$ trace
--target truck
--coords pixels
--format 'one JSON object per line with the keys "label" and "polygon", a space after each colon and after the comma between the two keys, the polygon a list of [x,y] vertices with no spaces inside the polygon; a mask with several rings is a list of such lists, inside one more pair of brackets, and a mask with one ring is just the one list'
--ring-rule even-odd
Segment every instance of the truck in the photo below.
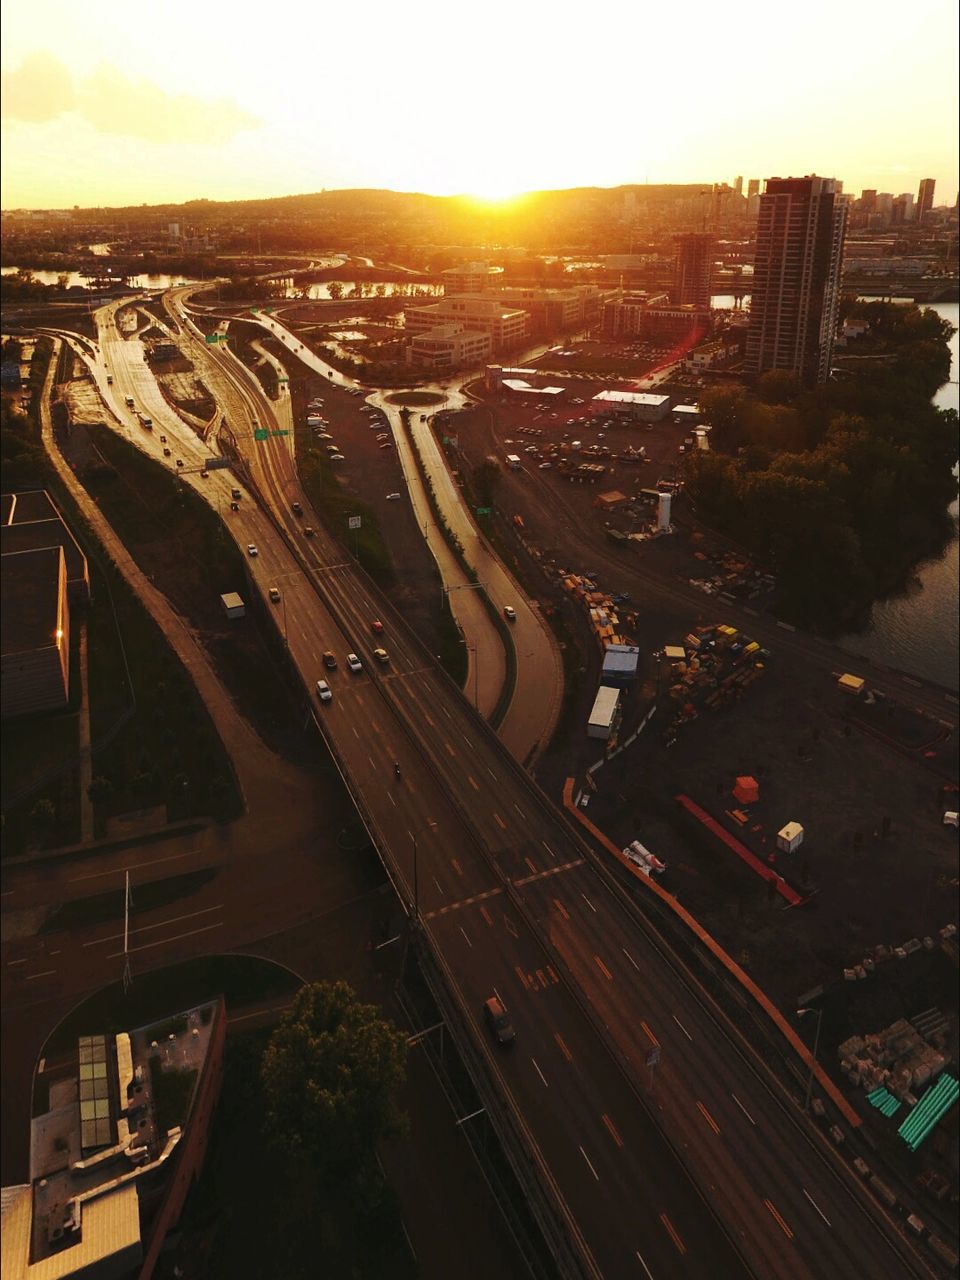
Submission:
{"label": "truck", "polygon": [[505,458],[505,462],[508,468],[515,470],[519,470],[521,466],[521,460],[519,456],[515,454],[508,454]]}
{"label": "truck", "polygon": [[128,394],[125,398],[125,403],[127,407],[134,408],[134,398]]}

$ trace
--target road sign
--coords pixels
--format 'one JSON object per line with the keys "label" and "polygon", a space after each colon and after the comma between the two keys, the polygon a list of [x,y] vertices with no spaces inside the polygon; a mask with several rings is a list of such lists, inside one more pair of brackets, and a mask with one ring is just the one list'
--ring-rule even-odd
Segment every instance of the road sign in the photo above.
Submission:
{"label": "road sign", "polygon": [[254,430],[254,441],[264,441],[268,439],[270,432],[264,428],[258,428]]}
{"label": "road sign", "polygon": [[205,336],[205,342],[208,344],[213,345],[218,343],[220,339],[220,334],[215,332]]}
{"label": "road sign", "polygon": [[475,509],[475,513],[479,516],[484,516],[492,514],[492,508],[486,507],[479,507]]}
{"label": "road sign", "polygon": [[348,519],[348,528],[351,530],[356,530],[360,529],[362,525],[362,521],[360,516],[350,516]]}
{"label": "road sign", "polygon": [[659,1064],[661,1055],[660,1045],[653,1045],[648,1051],[646,1059],[646,1064],[651,1070]]}
{"label": "road sign", "polygon": [[284,429],[279,429],[269,432],[273,436],[281,436],[279,437],[287,436],[290,434],[288,430]]}

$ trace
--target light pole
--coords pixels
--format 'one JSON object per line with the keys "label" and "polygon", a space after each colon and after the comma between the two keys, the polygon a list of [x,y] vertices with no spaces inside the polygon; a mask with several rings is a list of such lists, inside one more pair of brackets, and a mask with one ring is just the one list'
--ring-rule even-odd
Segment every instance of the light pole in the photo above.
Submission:
{"label": "light pole", "polygon": [[809,1013],[816,1013],[817,1021],[814,1044],[810,1066],[810,1070],[806,1090],[804,1106],[804,1111],[809,1111],[818,1052],[823,1010],[822,1008],[814,1009],[810,1007],[805,1007],[797,1010],[797,1016],[801,1017]]}
{"label": "light pole", "polygon": [[[414,922],[416,926],[420,924],[418,878],[418,835],[422,833],[414,830],[410,834],[413,845],[413,878],[414,900]],[[435,820],[427,823],[425,830],[434,829],[437,824]]]}
{"label": "light pole", "polygon": [[478,710],[478,689],[479,667],[479,646],[476,642],[470,648],[474,658],[474,690],[475,710]]}

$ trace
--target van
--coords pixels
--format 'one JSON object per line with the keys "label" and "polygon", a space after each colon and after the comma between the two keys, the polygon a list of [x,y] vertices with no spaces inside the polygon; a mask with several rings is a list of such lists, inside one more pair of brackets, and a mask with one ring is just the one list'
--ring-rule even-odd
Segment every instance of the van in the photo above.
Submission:
{"label": "van", "polygon": [[142,426],[148,430],[152,430],[153,426],[152,419],[148,417],[144,417],[142,420]]}
{"label": "van", "polygon": [[134,398],[129,395],[125,397],[125,403],[127,407],[134,408]]}
{"label": "van", "polygon": [[237,488],[232,488],[231,491],[231,499],[238,501],[241,499],[241,491]]}
{"label": "van", "polygon": [[113,376],[110,374],[108,374],[106,380],[108,385],[113,385]]}

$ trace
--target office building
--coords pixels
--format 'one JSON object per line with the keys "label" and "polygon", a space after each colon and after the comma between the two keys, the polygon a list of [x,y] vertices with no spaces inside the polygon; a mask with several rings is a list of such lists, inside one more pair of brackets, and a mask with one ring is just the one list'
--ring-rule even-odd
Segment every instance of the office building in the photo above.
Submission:
{"label": "office building", "polygon": [[673,301],[679,304],[709,307],[710,303],[714,240],[710,234],[691,233],[674,237],[677,248],[676,269]]}
{"label": "office building", "polygon": [[893,221],[894,225],[912,222],[915,216],[915,196],[911,193],[902,193],[893,201]]}
{"label": "office building", "polygon": [[511,347],[523,341],[530,333],[530,317],[526,311],[508,307],[494,298],[462,296],[446,298],[437,304],[407,309],[404,314],[405,326],[409,334],[416,335],[453,325],[489,334],[494,352]]}
{"label": "office building", "polygon": [[476,365],[485,361],[492,351],[491,333],[466,329],[461,323],[438,326],[413,338],[406,352],[407,363],[420,367],[441,371]]}
{"label": "office building", "polygon": [[932,210],[936,180],[932,178],[925,178],[920,182],[917,200],[916,221],[922,223],[927,214]]}
{"label": "office building", "polygon": [[743,176],[736,176],[733,186],[733,190],[736,197],[741,197],[743,193]]}
{"label": "office building", "polygon": [[441,274],[445,297],[479,293],[500,282],[503,272],[502,267],[492,268],[486,263],[473,262],[444,270]]}
{"label": "office building", "polygon": [[761,200],[757,229],[752,298],[745,362],[746,371],[757,375],[769,370],[783,370],[793,373],[806,385],[824,382],[829,376],[833,340],[836,331],[847,205],[840,197],[835,180],[812,175],[801,178],[768,178]]}
{"label": "office building", "polygon": [[749,179],[747,187],[747,195],[748,199],[759,195],[760,189],[760,179]]}

